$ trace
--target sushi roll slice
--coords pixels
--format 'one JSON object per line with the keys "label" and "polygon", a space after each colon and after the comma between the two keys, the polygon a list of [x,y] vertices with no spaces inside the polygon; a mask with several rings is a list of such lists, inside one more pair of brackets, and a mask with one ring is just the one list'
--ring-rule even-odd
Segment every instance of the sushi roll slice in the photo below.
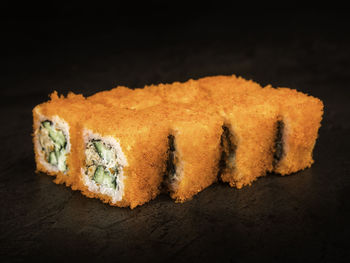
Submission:
{"label": "sushi roll slice", "polygon": [[55,91],[50,97],[50,101],[37,105],[33,110],[33,139],[35,156],[37,171],[45,172],[50,175],[56,176],[55,183],[65,183],[71,185],[75,168],[74,153],[74,144],[76,133],[76,123],[83,118],[81,113],[86,107],[86,101],[82,95],[69,94],[67,98],[59,97]]}
{"label": "sushi roll slice", "polygon": [[250,107],[254,107],[266,103],[272,107],[278,107],[278,118],[275,123],[276,131],[274,136],[273,171],[282,175],[293,173],[311,166],[313,162],[312,153],[317,137],[323,113],[323,103],[318,99],[307,95],[292,89],[284,88],[274,88],[267,86],[263,88],[258,83],[234,76],[220,76],[203,78],[199,80],[201,88],[208,92],[214,101],[221,101],[222,105],[233,105],[243,103]]}
{"label": "sushi roll slice", "polygon": [[163,126],[163,130],[170,130],[167,137],[168,143],[167,157],[164,161],[166,168],[163,178],[162,188],[163,192],[169,192],[171,197],[178,202],[182,202],[187,200],[210,185],[217,180],[220,155],[220,141],[222,132],[221,128],[223,120],[216,110],[207,103],[201,104],[204,93],[200,93],[197,82],[191,80],[184,83],[162,84],[155,86],[147,86],[143,89],[133,91],[122,98],[114,94],[118,93],[116,89],[89,97],[88,100],[103,102],[107,107],[132,109],[138,112],[145,110],[152,110],[157,113],[158,117],[154,120],[157,125]]}
{"label": "sushi roll slice", "polygon": [[220,177],[223,182],[229,183],[231,187],[241,188],[246,185],[250,185],[255,180],[259,177],[265,175],[273,170],[273,162],[276,151],[275,142],[275,138],[277,131],[280,118],[279,111],[279,107],[268,102],[268,99],[261,94],[262,90],[261,86],[251,81],[248,81],[242,78],[233,76],[219,76],[203,78],[198,80],[199,84],[203,91],[209,93],[212,103],[222,108],[221,113],[225,120],[221,142],[222,154],[220,165]]}
{"label": "sushi roll slice", "polygon": [[[168,180],[171,184],[180,185],[179,190],[170,184],[170,192],[172,197],[180,201],[186,200],[186,194],[193,195],[191,190],[185,188],[188,184],[194,187],[199,185],[192,181],[208,180],[206,185],[200,185],[199,189],[203,189],[215,181],[218,173],[222,181],[227,182],[232,186],[239,188],[250,184],[259,177],[273,170],[273,158],[275,150],[274,141],[279,117],[278,112],[278,107],[270,104],[260,97],[247,99],[247,94],[255,93],[262,89],[257,83],[238,78],[220,76],[189,81],[184,83],[174,83],[177,85],[163,85],[151,87],[156,93],[157,87],[161,89],[162,97],[167,104],[180,101],[179,107],[192,110],[199,120],[192,116],[188,119],[195,120],[189,125],[175,118],[172,122],[174,134],[168,139],[171,143],[169,159],[174,159],[176,164],[183,159],[188,163],[200,164],[203,169],[199,172],[193,172],[188,168],[185,178],[196,179],[187,183],[177,173],[172,163],[168,162],[170,178],[179,178],[183,180]],[[202,137],[206,140],[199,143],[193,142],[192,134],[201,129],[208,133]],[[181,147],[190,147],[195,150],[183,158],[181,154]],[[202,158],[203,162],[194,159],[197,155],[206,154],[209,159]],[[238,91],[233,93],[228,92],[228,88],[233,88]],[[180,143],[183,139],[187,143]],[[175,132],[177,127],[180,132]],[[205,120],[202,124],[200,120]],[[179,167],[182,167],[181,161]],[[196,173],[199,178],[195,177]]]}
{"label": "sushi roll slice", "polygon": [[282,175],[293,173],[311,166],[314,161],[312,155],[313,150],[318,136],[318,131],[320,127],[323,113],[323,105],[322,101],[316,98],[289,88],[273,88],[267,85],[263,90],[270,103],[275,105],[279,105],[281,118],[278,123],[275,139],[274,172],[278,173]]}
{"label": "sushi roll slice", "polygon": [[219,147],[222,133],[221,129],[223,121],[219,115],[215,114],[203,114],[200,109],[189,108],[168,113],[170,132],[168,139],[168,148],[166,166],[166,170],[163,181],[163,185],[170,194],[170,196],[178,202],[184,202],[217,181],[221,152]]}
{"label": "sushi roll slice", "polygon": [[274,141],[277,127],[276,123],[278,119],[278,114],[277,110],[266,105],[255,106],[257,107],[240,105],[238,106],[232,106],[225,112],[225,123],[223,126],[223,132],[221,145],[222,147],[222,154],[220,176],[221,180],[230,184],[231,187],[241,188],[246,185],[250,185],[255,180],[259,177],[265,175],[273,169]]}
{"label": "sushi roll slice", "polygon": [[79,125],[80,133],[79,143],[77,149],[79,156],[80,173],[75,182],[76,186],[85,196],[98,198],[105,202],[115,206],[124,207],[130,206],[132,208],[145,203],[156,197],[160,192],[160,188],[163,174],[165,170],[168,130],[162,125],[157,124],[156,112],[150,111],[139,111],[96,105],[94,108],[94,115]]}

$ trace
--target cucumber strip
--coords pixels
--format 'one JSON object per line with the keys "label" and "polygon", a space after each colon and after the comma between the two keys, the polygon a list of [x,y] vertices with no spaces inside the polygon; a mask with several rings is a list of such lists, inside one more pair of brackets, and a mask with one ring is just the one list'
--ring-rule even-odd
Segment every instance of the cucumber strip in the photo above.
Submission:
{"label": "cucumber strip", "polygon": [[97,152],[100,156],[102,159],[102,152],[104,148],[103,143],[100,141],[93,141],[93,144]]}
{"label": "cucumber strip", "polygon": [[39,141],[41,146],[46,155],[48,155],[47,159],[48,163],[57,167],[59,171],[64,172],[67,170],[65,149],[67,144],[65,136],[62,130],[57,130],[53,128],[53,123],[48,120],[42,122],[40,128],[43,132],[39,136]]}
{"label": "cucumber strip", "polygon": [[53,165],[57,165],[58,161],[57,160],[56,153],[53,151],[49,153],[49,155],[48,162]]}
{"label": "cucumber strip", "polygon": [[48,129],[51,128],[52,123],[50,122],[52,121],[47,121],[49,120],[42,122],[43,127]]}
{"label": "cucumber strip", "polygon": [[102,184],[104,177],[104,170],[103,166],[98,166],[95,171],[93,179],[96,183]]}
{"label": "cucumber strip", "polygon": [[115,177],[110,174],[109,172],[104,170],[103,166],[98,166],[95,171],[93,179],[96,183],[115,189],[116,187],[116,182]]}
{"label": "cucumber strip", "polygon": [[56,130],[52,127],[52,123],[49,121],[45,121],[43,122],[42,123],[43,127],[47,129],[49,133],[49,137],[51,138],[54,143],[58,144],[59,148],[61,148],[65,146],[66,144],[66,140],[64,135],[62,131],[60,130]]}
{"label": "cucumber strip", "polygon": [[105,145],[101,142],[103,141],[94,141],[93,143],[97,152],[102,159],[108,162],[112,160],[113,154],[111,150],[107,149]]}
{"label": "cucumber strip", "polygon": [[103,184],[111,188],[115,189],[116,187],[116,182],[115,177],[111,175],[108,171],[105,171],[104,173],[104,177]]}
{"label": "cucumber strip", "polygon": [[64,147],[66,143],[66,140],[64,135],[62,131],[60,130],[57,131],[52,129],[50,130],[49,131],[49,135],[52,140],[61,147]]}

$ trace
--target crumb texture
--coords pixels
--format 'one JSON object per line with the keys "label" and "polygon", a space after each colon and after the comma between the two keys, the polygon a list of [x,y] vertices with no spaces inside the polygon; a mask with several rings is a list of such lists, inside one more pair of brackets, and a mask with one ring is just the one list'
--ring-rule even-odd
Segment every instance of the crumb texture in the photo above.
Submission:
{"label": "crumb texture", "polygon": [[[110,205],[133,208],[154,199],[163,190],[165,174],[169,172],[170,165],[176,178],[169,183],[166,190],[175,201],[180,202],[186,201],[218,180],[228,183],[232,187],[241,188],[269,172],[274,172],[285,175],[310,167],[313,162],[312,153],[317,137],[323,114],[323,104],[321,100],[289,88],[262,87],[256,82],[232,75],[233,76],[216,76],[168,84],[150,85],[143,88],[133,90],[123,86],[97,93],[87,98],[81,95],[70,93],[66,96],[58,96],[57,91],[50,95],[50,100],[33,108],[33,141],[35,146],[38,142],[35,135],[43,115],[49,120],[58,117],[68,125],[70,151],[67,155],[67,173],[49,170],[40,159],[37,147],[34,147],[37,170],[55,176],[55,183],[63,183],[75,190],[79,190],[87,197],[98,198]],[[117,142],[126,160],[126,164],[123,168],[123,193],[120,201],[116,201],[109,195],[96,191],[91,191],[84,181],[82,170],[85,162],[86,141],[83,134],[87,129],[101,138],[111,138]],[[169,136],[172,136],[173,144],[171,166],[169,159]]]}

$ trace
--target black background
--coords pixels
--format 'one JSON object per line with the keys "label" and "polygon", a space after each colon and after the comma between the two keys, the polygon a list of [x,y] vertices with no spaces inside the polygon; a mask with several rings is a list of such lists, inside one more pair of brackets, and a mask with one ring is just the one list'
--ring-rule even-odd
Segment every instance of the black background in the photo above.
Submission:
{"label": "black background", "polygon": [[[21,261],[30,259],[62,261],[84,259],[95,261],[150,261],[240,262],[283,261],[344,262],[349,261],[350,180],[349,141],[350,33],[347,10],[283,9],[254,9],[218,3],[197,6],[174,2],[167,4],[156,3],[140,4],[133,2],[113,7],[88,5],[76,6],[58,3],[44,9],[40,6],[18,6],[1,9],[1,68],[0,75],[1,99],[0,204],[0,261]],[[36,175],[31,139],[32,125],[31,108],[48,99],[48,94],[56,89],[61,95],[71,91],[88,95],[120,85],[139,88],[146,84],[179,81],[211,75],[233,73],[258,82],[263,85],[284,86],[297,89],[322,99],[325,104],[325,113],[314,153],[315,164],[309,169],[284,177],[272,174],[258,180],[252,186],[237,190],[220,183],[213,185],[184,204],[176,204],[166,195],[133,210],[110,207],[96,200],[89,199],[61,185],[55,185],[50,177],[44,174]]]}

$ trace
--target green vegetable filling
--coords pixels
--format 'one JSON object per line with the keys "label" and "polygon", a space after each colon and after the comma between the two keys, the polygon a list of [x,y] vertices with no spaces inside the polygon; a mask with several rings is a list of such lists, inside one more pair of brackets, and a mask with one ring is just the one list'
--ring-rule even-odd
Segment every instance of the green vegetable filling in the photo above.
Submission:
{"label": "green vegetable filling", "polygon": [[40,128],[39,137],[39,141],[41,145],[42,149],[45,153],[46,158],[47,162],[54,166],[56,166],[60,171],[64,172],[67,170],[66,159],[66,151],[67,143],[66,138],[62,130],[55,129],[51,121],[45,120],[47,121],[42,122]]}
{"label": "green vegetable filling", "polygon": [[94,141],[93,143],[97,152],[101,158],[105,160],[106,162],[110,162],[111,161],[113,157],[113,153],[111,149],[107,149],[107,148],[102,141]]}
{"label": "green vegetable filling", "polygon": [[96,168],[93,179],[96,183],[115,189],[116,187],[116,177],[114,176],[107,170],[102,166],[101,165]]}
{"label": "green vegetable filling", "polygon": [[86,174],[93,180],[98,184],[111,188],[115,189],[118,187],[117,180],[117,176],[119,172],[119,166],[117,162],[117,158],[115,150],[109,145],[100,140],[91,140],[87,145],[85,153],[86,155]]}

